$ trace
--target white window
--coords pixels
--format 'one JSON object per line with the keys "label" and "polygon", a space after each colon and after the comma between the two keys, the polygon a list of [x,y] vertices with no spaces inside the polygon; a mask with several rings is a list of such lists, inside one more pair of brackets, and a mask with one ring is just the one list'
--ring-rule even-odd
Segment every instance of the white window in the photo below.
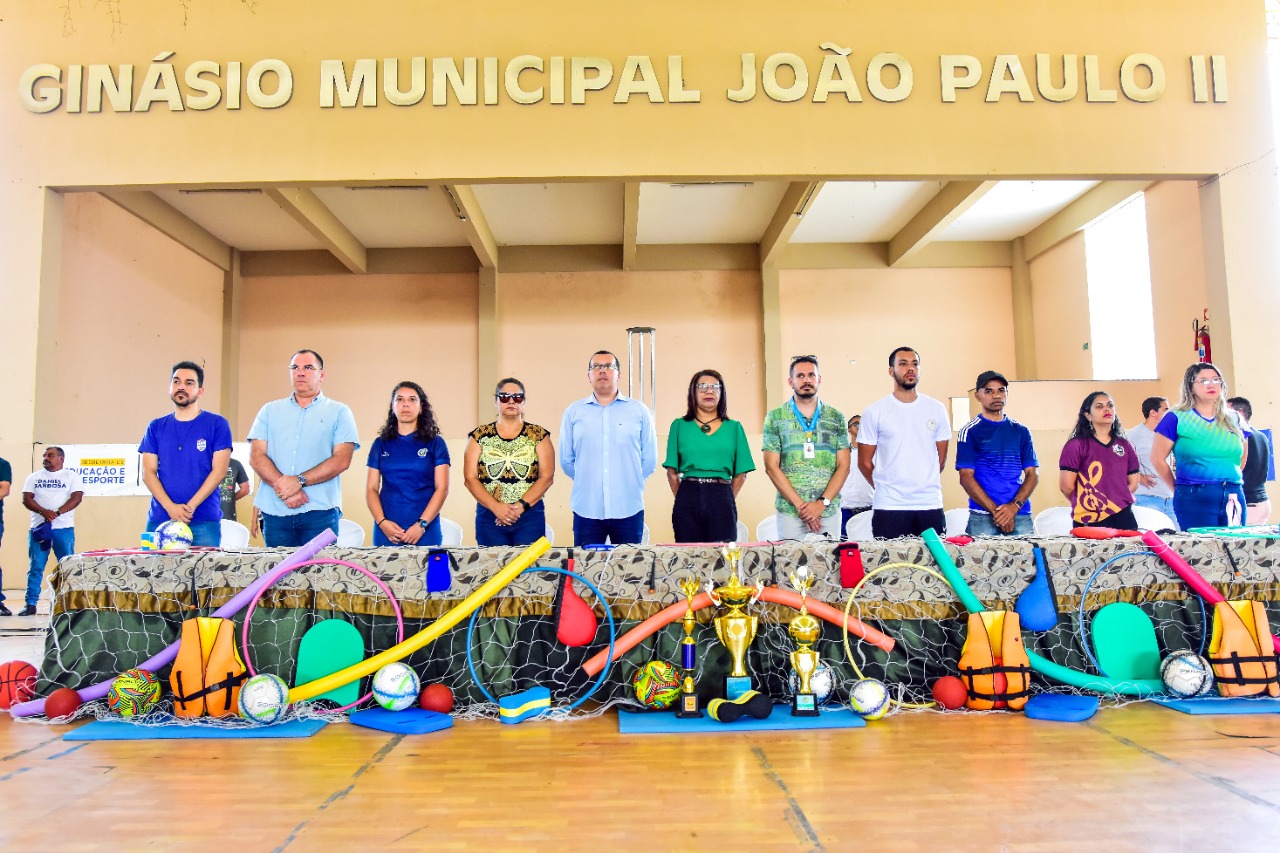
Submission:
{"label": "white window", "polygon": [[1091,335],[1090,346],[1094,379],[1157,379],[1150,270],[1144,197],[1140,194],[1085,229],[1085,243]]}

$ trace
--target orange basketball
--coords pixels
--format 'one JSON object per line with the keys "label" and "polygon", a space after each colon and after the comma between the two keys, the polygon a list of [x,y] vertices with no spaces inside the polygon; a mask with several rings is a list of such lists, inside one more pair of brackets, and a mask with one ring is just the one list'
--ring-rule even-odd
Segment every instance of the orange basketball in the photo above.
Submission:
{"label": "orange basketball", "polygon": [[50,720],[69,718],[73,716],[81,706],[82,702],[78,694],[74,689],[63,687],[53,691],[46,700],[45,707],[45,715]]}
{"label": "orange basketball", "polygon": [[454,695],[450,688],[443,684],[428,684],[420,693],[420,707],[425,710],[441,713],[450,713],[454,706]]}
{"label": "orange basketball", "polygon": [[34,697],[38,675],[37,670],[28,662],[15,660],[0,664],[0,709],[7,710],[14,705],[28,701]]}
{"label": "orange basketball", "polygon": [[944,676],[935,681],[932,688],[932,696],[939,706],[947,710],[954,710],[963,706],[967,698],[967,690],[962,679],[956,676]]}

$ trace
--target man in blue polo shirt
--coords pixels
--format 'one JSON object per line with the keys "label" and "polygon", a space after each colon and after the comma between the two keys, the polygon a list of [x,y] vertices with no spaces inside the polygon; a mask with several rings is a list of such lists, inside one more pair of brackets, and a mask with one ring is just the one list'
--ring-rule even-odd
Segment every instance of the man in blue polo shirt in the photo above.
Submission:
{"label": "man in blue polo shirt", "polygon": [[980,414],[958,432],[956,467],[962,486],[970,498],[970,515],[966,531],[972,536],[1024,535],[1034,532],[1029,497],[1038,482],[1038,463],[1029,429],[1004,414],[1008,391],[1008,382],[999,372],[988,370],[977,376],[975,395],[982,409]]}
{"label": "man in blue polo shirt", "polygon": [[139,448],[144,483],[153,496],[146,527],[149,533],[165,521],[174,520],[188,523],[194,545],[218,547],[221,541],[221,510],[218,489],[231,457],[232,437],[228,421],[219,415],[201,410],[199,401],[203,394],[204,369],[193,361],[182,361],[171,368],[169,394],[174,406],[174,413],[150,421]]}
{"label": "man in blue polo shirt", "polygon": [[336,534],[341,513],[340,475],[350,466],[354,450],[359,447],[357,426],[348,406],[324,396],[320,389],[325,373],[323,360],[315,351],[309,349],[296,351],[289,367],[293,393],[288,397],[272,401],[261,408],[248,434],[251,445],[250,464],[266,487],[258,489],[254,505],[260,511],[264,542],[269,547],[300,547],[327,528]]}
{"label": "man in blue polo shirt", "polygon": [[575,545],[603,544],[606,538],[613,544],[637,544],[642,541],[644,522],[643,494],[645,481],[657,468],[657,442],[652,415],[643,402],[621,395],[618,389],[619,365],[616,356],[607,351],[597,351],[589,361],[588,378],[593,394],[568,406],[562,419],[560,453],[561,467],[573,480],[571,495]]}

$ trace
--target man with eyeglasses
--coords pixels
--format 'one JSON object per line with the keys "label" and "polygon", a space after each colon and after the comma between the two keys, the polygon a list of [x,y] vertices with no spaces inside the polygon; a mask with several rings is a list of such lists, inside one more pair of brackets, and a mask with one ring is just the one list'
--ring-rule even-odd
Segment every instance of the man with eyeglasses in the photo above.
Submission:
{"label": "man with eyeglasses", "polygon": [[919,353],[910,347],[899,347],[890,354],[888,371],[894,382],[893,392],[865,408],[858,438],[858,468],[874,488],[872,530],[876,539],[886,539],[920,535],[927,529],[946,530],[940,474],[945,465],[951,437],[947,411],[941,402],[918,392],[917,385],[922,371]]}
{"label": "man with eyeglasses", "polygon": [[357,426],[349,406],[326,397],[320,390],[325,374],[323,358],[313,350],[306,349],[295,352],[289,368],[293,394],[265,404],[256,416],[248,435],[251,445],[250,464],[266,487],[258,489],[254,504],[261,514],[263,538],[268,547],[300,547],[327,528],[336,534],[341,513],[341,491],[339,477],[350,466],[354,450],[359,447]]}
{"label": "man with eyeglasses", "polygon": [[1029,429],[1005,414],[1009,383],[998,371],[986,370],[977,377],[974,393],[981,407],[981,413],[958,432],[956,465],[961,485],[969,496],[970,515],[966,532],[971,536],[1027,535],[1034,531],[1029,497],[1038,483],[1038,462]]}
{"label": "man with eyeglasses", "polygon": [[788,382],[794,393],[787,403],[769,412],[764,420],[762,448],[765,470],[777,491],[775,502],[777,536],[781,539],[804,539],[812,535],[834,540],[841,535],[840,492],[851,466],[849,437],[844,414],[819,400],[820,370],[816,356],[804,355],[791,358]]}
{"label": "man with eyeglasses", "polygon": [[562,470],[573,480],[571,495],[575,544],[640,544],[643,536],[645,480],[656,470],[658,450],[652,414],[643,403],[619,393],[619,362],[613,353],[601,350],[593,354],[588,365],[588,380],[593,393],[569,405],[562,418],[560,456]]}

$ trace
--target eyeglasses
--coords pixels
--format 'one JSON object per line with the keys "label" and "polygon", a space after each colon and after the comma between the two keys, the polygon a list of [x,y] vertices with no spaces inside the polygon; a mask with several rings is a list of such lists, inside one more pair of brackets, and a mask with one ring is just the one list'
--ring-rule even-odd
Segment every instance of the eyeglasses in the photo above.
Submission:
{"label": "eyeglasses", "polygon": [[521,392],[513,393],[500,392],[496,394],[496,398],[503,403],[508,403],[513,402],[521,405],[525,400],[525,394]]}
{"label": "eyeglasses", "polygon": [[719,391],[723,387],[719,384],[711,383],[698,383],[695,387],[700,392],[704,392]]}
{"label": "eyeglasses", "polygon": [[592,371],[613,370],[618,369],[617,363],[598,364],[592,362],[589,366],[589,370]]}
{"label": "eyeglasses", "polygon": [[1195,380],[1195,383],[1207,387],[1222,386],[1225,382],[1219,378],[1207,378],[1205,379],[1201,379]]}

